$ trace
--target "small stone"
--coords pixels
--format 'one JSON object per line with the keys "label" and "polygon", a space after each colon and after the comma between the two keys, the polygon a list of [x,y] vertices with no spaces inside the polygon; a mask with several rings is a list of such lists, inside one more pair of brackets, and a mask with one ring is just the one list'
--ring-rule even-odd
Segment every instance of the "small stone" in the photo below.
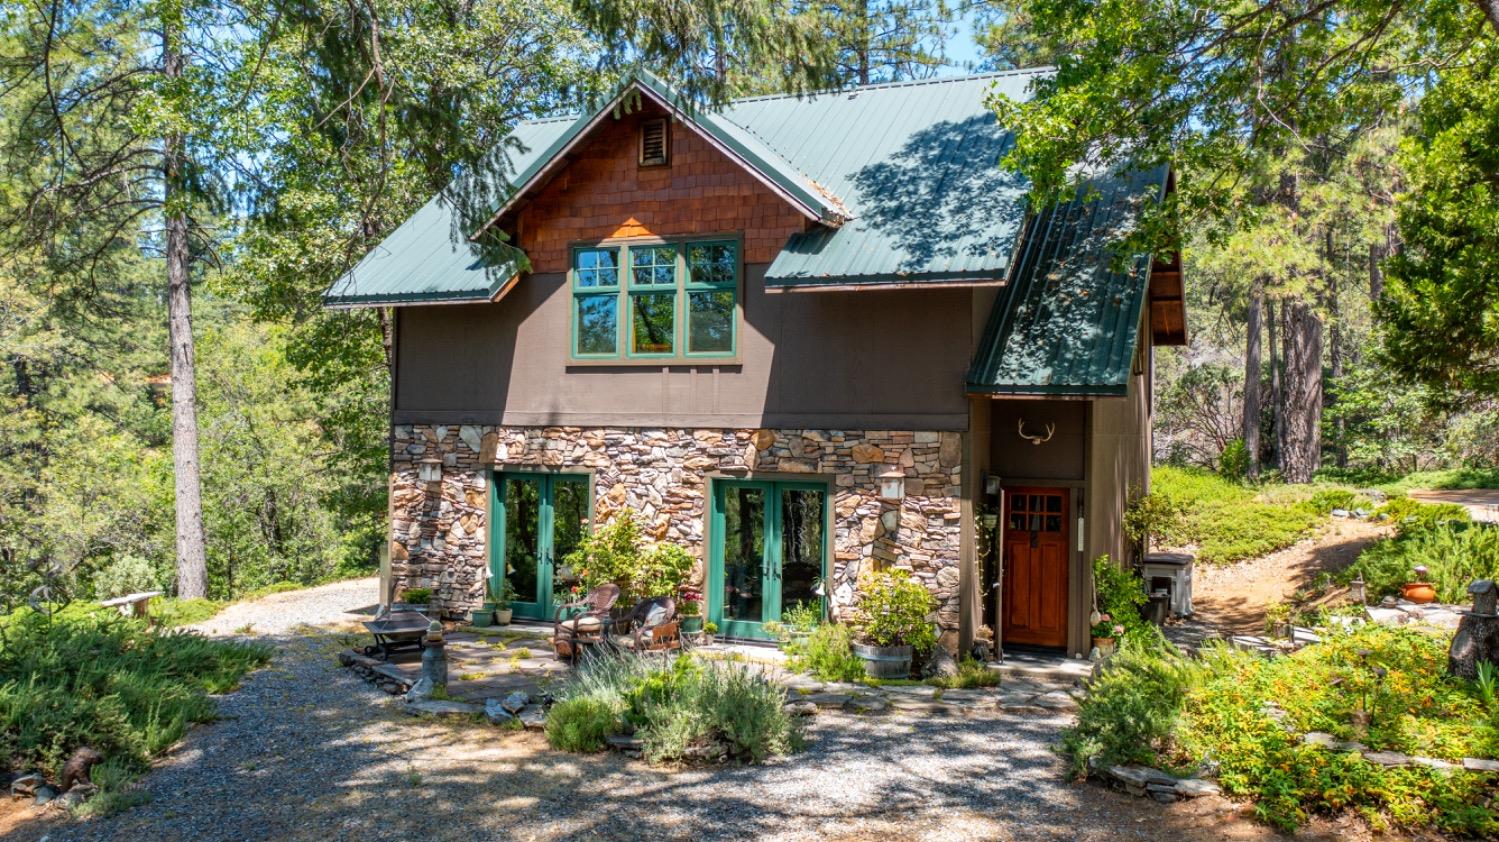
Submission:
{"label": "small stone", "polygon": [[824,692],[810,694],[803,697],[802,701],[813,704],[821,708],[840,708],[847,704],[853,697],[849,694]]}
{"label": "small stone", "polygon": [[17,778],[11,783],[10,790],[12,796],[17,798],[33,796],[38,788],[45,785],[45,778],[40,773],[31,773]]}
{"label": "small stone", "polygon": [[879,446],[861,443],[853,446],[850,450],[850,454],[854,462],[864,464],[877,463],[883,461],[886,453]]}
{"label": "small stone", "polygon": [[1193,778],[1176,781],[1175,788],[1176,793],[1186,798],[1196,798],[1205,796],[1221,794],[1221,789],[1218,784],[1202,779]]}
{"label": "small stone", "polygon": [[520,691],[516,691],[506,696],[500,701],[500,705],[507,711],[512,714],[519,714],[530,702],[530,697],[526,692]]}
{"label": "small stone", "polygon": [[929,663],[929,674],[935,677],[951,678],[957,676],[959,671],[957,663],[951,654],[944,648],[939,646],[934,649],[933,655]]}
{"label": "small stone", "polygon": [[501,700],[496,698],[489,698],[485,700],[484,713],[489,722],[496,725],[508,725],[514,718],[513,713],[503,707]]}
{"label": "small stone", "polygon": [[803,701],[796,701],[792,702],[788,702],[784,707],[786,713],[793,716],[811,716],[816,714],[819,709],[815,703]]}
{"label": "small stone", "polygon": [[34,797],[34,805],[39,806],[47,804],[57,798],[59,794],[55,788],[49,785],[41,785],[35,790]]}
{"label": "small stone", "polygon": [[1109,775],[1127,786],[1143,788],[1153,783],[1161,785],[1175,786],[1177,779],[1167,773],[1150,767],[1132,765],[1128,766],[1110,766],[1107,771]]}
{"label": "small stone", "polygon": [[1150,797],[1160,803],[1173,803],[1178,800],[1178,795],[1174,786],[1165,784],[1148,784],[1145,788]]}
{"label": "small stone", "polygon": [[543,730],[546,720],[546,712],[541,704],[530,704],[519,712],[518,716],[527,730]]}
{"label": "small stone", "polygon": [[765,429],[759,429],[754,432],[751,437],[752,444],[756,450],[764,451],[769,449],[775,444],[775,434],[773,430]]}
{"label": "small stone", "polygon": [[1409,765],[1410,761],[1409,756],[1398,752],[1376,751],[1362,753],[1363,758],[1368,762],[1387,767],[1399,767]]}
{"label": "small stone", "polygon": [[74,809],[98,793],[98,787],[91,783],[81,783],[74,786],[57,799],[56,804],[66,809]]}
{"label": "small stone", "polygon": [[1410,758],[1412,764],[1445,771],[1460,768],[1459,764],[1432,758],[1414,756]]}
{"label": "small stone", "polygon": [[1487,759],[1471,758],[1464,758],[1462,761],[1463,768],[1469,771],[1499,772],[1499,761]]}
{"label": "small stone", "polygon": [[882,713],[889,709],[891,703],[883,697],[872,695],[861,695],[852,700],[851,705],[857,711],[863,713]]}
{"label": "small stone", "polygon": [[632,736],[622,735],[610,735],[605,739],[610,748],[621,751],[630,752],[638,752],[643,750],[643,741]]}

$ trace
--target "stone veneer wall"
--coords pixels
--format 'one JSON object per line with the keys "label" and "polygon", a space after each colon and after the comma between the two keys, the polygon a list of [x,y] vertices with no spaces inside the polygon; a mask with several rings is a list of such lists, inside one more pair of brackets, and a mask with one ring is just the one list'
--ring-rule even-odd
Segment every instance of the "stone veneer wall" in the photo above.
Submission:
{"label": "stone veneer wall", "polygon": [[[960,438],[958,433],[929,431],[602,428],[399,425],[395,428],[395,461],[392,479],[392,571],[402,587],[430,587],[445,609],[455,613],[483,601],[487,561],[486,468],[585,470],[594,472],[595,523],[603,523],[624,507],[636,513],[650,537],[679,543],[701,560],[705,557],[704,514],[709,472],[732,469],[827,476],[832,484],[833,529],[831,597],[834,614],[846,618],[856,601],[855,580],[871,563],[909,568],[939,599],[938,620],[949,642],[958,629],[960,542]],[[904,499],[897,504],[879,499],[879,473],[898,467],[906,474]],[[420,462],[440,460],[444,468],[439,484],[419,481]]]}

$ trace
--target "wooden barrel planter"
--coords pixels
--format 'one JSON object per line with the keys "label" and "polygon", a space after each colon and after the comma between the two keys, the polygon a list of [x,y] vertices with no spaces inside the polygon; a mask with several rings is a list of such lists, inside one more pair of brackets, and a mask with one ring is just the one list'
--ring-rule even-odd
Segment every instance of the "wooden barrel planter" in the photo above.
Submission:
{"label": "wooden barrel planter", "polygon": [[893,679],[903,679],[910,675],[913,652],[912,646],[877,646],[855,643],[850,646],[853,653],[863,660],[866,674],[872,678]]}

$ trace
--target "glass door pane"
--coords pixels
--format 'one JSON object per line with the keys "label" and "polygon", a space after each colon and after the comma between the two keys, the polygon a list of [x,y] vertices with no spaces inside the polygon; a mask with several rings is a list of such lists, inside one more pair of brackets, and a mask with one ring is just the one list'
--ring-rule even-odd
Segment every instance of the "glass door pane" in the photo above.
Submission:
{"label": "glass door pane", "polygon": [[539,618],[545,610],[546,597],[542,592],[542,568],[541,523],[543,488],[543,479],[539,477],[505,475],[500,490],[503,574],[515,590],[516,600],[513,607],[517,615]]}
{"label": "glass door pane", "polygon": [[[586,480],[580,477],[555,476],[551,478],[550,502],[552,515],[551,532],[551,545],[548,555],[551,561],[550,568],[554,579],[548,587],[553,591],[573,583],[572,572],[566,568],[565,558],[577,548],[588,529],[589,517],[589,500]],[[563,574],[570,574],[565,580]]]}
{"label": "glass door pane", "polygon": [[783,488],[780,493],[780,545],[779,604],[774,612],[776,616],[799,603],[821,604],[821,597],[815,591],[817,581],[823,570],[825,509],[825,493],[822,489]]}
{"label": "glass door pane", "polygon": [[725,485],[720,488],[720,515],[722,519],[722,632],[729,635],[756,634],[764,619],[766,573],[767,489],[759,486]]}

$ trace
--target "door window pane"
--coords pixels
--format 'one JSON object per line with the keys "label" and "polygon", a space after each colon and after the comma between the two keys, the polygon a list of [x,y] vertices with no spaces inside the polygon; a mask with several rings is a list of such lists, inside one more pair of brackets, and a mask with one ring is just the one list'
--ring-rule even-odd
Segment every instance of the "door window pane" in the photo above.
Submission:
{"label": "door window pane", "polygon": [[516,592],[518,600],[526,602],[536,601],[538,597],[540,481],[534,478],[506,477],[504,489],[504,547],[505,575]]}
{"label": "door window pane", "polygon": [[599,354],[615,354],[617,349],[617,298],[614,294],[577,296],[576,301],[577,355]]}
{"label": "door window pane", "polygon": [[636,246],[630,248],[630,258],[632,273],[632,286],[676,286],[676,248],[669,246]]}
{"label": "door window pane", "polygon": [[766,495],[763,489],[730,486],[723,489],[724,543],[724,589],[722,602],[724,619],[760,623],[763,619],[764,531],[766,519]]}
{"label": "door window pane", "polygon": [[688,353],[731,353],[733,349],[733,320],[736,293],[730,290],[696,291],[688,293],[689,304],[688,321]]}
{"label": "door window pane", "polygon": [[554,571],[563,567],[566,557],[577,548],[588,529],[588,487],[585,480],[559,478],[552,479],[552,506],[553,512],[552,535],[552,555]]}
{"label": "door window pane", "polygon": [[574,277],[575,287],[582,289],[618,287],[618,249],[583,249],[575,252]]}
{"label": "door window pane", "polygon": [[782,612],[798,603],[820,604],[821,597],[815,592],[816,581],[822,574],[824,539],[824,510],[825,492],[813,489],[784,489],[781,494],[781,555],[782,559],[780,608]]}
{"label": "door window pane", "polygon": [[631,294],[633,317],[631,354],[669,354],[673,352],[675,320],[675,293]]}

